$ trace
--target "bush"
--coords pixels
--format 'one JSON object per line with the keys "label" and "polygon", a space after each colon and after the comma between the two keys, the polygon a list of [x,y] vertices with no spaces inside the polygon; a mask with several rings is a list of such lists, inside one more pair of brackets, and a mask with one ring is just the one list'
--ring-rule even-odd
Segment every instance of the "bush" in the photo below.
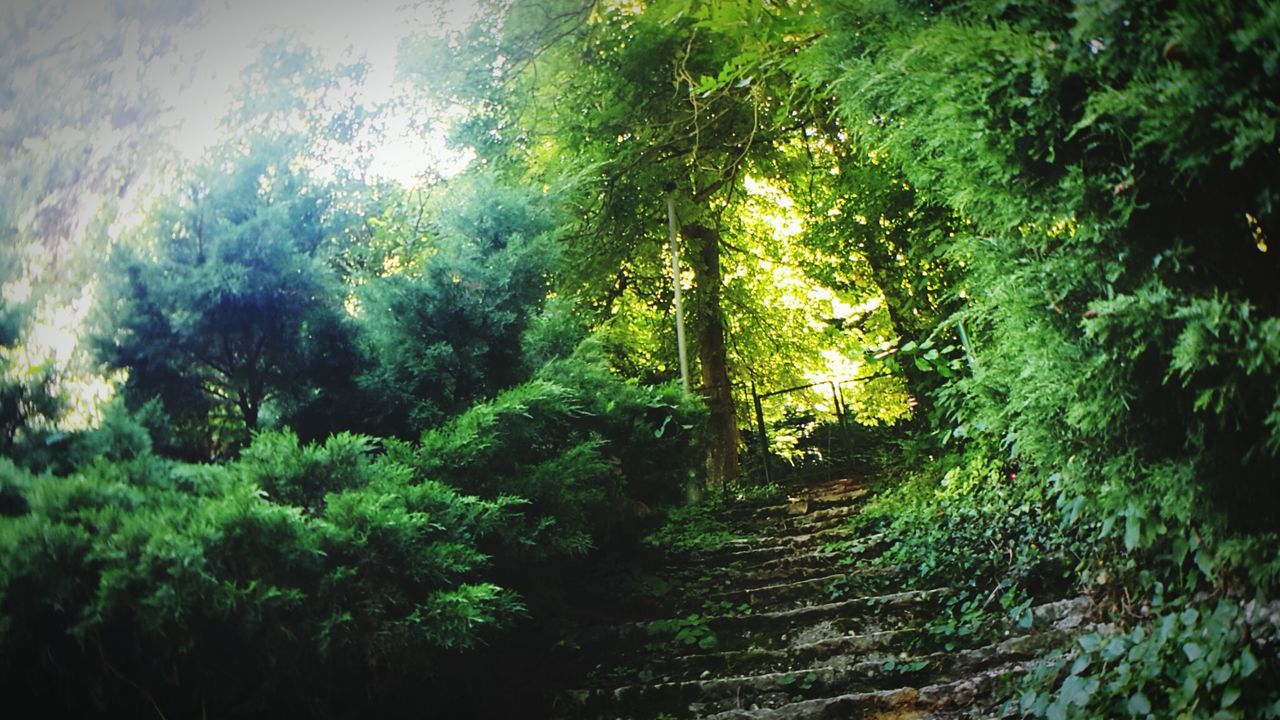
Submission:
{"label": "bush", "polygon": [[687,476],[695,470],[699,455],[702,404],[669,386],[647,387],[620,379],[608,370],[590,342],[571,357],[547,363],[530,382],[505,391],[492,401],[478,405],[441,428],[425,432],[412,460],[421,478],[435,478],[487,499],[513,494],[530,501],[524,509],[525,530],[517,535],[525,545],[511,550],[541,558],[584,554],[598,535],[609,532],[613,524],[645,506],[679,499]]}
{"label": "bush", "polygon": [[188,716],[198,712],[241,713],[302,707],[318,712],[372,693],[389,680],[427,672],[448,652],[477,645],[489,632],[510,622],[521,608],[513,593],[484,580],[485,557],[475,547],[505,523],[511,500],[481,501],[439,483],[408,484],[413,471],[384,457],[373,457],[371,439],[340,435],[323,446],[299,447],[286,433],[260,436],[242,461],[227,466],[192,469],[147,457],[128,462],[100,463],[70,477],[30,477],[7,465],[3,487],[14,511],[0,519],[0,656],[18,703],[76,713],[150,706]]}

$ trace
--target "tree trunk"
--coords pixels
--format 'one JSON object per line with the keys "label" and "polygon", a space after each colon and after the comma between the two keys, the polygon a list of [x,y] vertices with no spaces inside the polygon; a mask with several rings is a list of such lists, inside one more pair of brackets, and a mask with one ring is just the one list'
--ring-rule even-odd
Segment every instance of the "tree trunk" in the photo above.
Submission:
{"label": "tree trunk", "polygon": [[698,279],[698,353],[704,397],[709,407],[710,444],[706,461],[708,483],[713,486],[735,480],[738,474],[739,433],[728,364],[721,296],[720,238],[717,229],[693,222],[682,227],[682,233],[696,251],[695,273]]}
{"label": "tree trunk", "polygon": [[257,430],[259,415],[259,411],[260,401],[245,394],[241,394],[238,401],[242,416],[247,429],[251,433]]}

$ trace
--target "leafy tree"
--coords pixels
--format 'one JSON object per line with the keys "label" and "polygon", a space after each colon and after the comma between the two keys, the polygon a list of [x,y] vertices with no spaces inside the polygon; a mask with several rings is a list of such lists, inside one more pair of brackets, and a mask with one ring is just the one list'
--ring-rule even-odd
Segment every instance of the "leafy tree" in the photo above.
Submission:
{"label": "leafy tree", "polygon": [[[793,172],[780,161],[787,143],[802,132],[804,107],[779,60],[795,50],[800,12],[775,13],[767,3],[717,2],[698,3],[660,2],[631,7],[555,1],[498,8],[450,45],[460,57],[443,60],[427,46],[420,48],[411,65],[450,99],[470,109],[457,138],[512,175],[567,189],[575,225],[567,240],[568,270],[562,282],[603,325],[616,316],[631,327],[620,332],[658,340],[657,326],[669,323],[671,281],[666,252],[666,187],[672,187],[685,267],[691,270],[690,316],[696,365],[709,408],[713,439],[707,467],[716,483],[737,475],[738,423],[732,387],[755,361],[750,352],[770,331],[751,292],[726,287],[733,278],[750,275],[752,290],[769,286],[747,257],[767,246],[754,235],[770,233],[737,220],[745,205],[747,177]],[[442,63],[465,69],[457,74],[439,73]],[[642,356],[655,353],[652,343],[636,348]],[[772,365],[784,374],[791,367],[784,361]],[[806,333],[781,333],[793,342]],[[663,366],[674,368],[672,351]]]}
{"label": "leafy tree", "polygon": [[310,377],[330,359],[324,344],[344,322],[333,274],[325,263],[326,245],[338,230],[325,185],[312,181],[279,147],[260,142],[243,154],[233,153],[221,164],[202,167],[181,196],[167,200],[153,215],[143,248],[120,246],[112,256],[112,285],[105,294],[100,314],[112,325],[98,340],[98,353],[107,366],[129,370],[126,392],[137,400],[158,396],[193,452],[202,453],[233,447],[261,424],[265,408],[304,402]]}
{"label": "leafy tree", "polygon": [[[1267,2],[1213,9],[1132,2],[1105,9],[999,8],[961,4],[933,16],[920,16],[911,5],[833,6],[831,33],[816,50],[815,78],[836,88],[842,114],[861,142],[895,165],[906,181],[966,219],[948,253],[965,267],[966,305],[959,316],[974,331],[975,375],[952,382],[945,394],[963,428],[982,427],[1028,461],[1051,467],[1082,466],[1074,475],[1117,490],[1107,511],[1130,515],[1126,475],[1149,476],[1155,484],[1176,483],[1163,463],[1190,464],[1235,513],[1243,496],[1273,488],[1274,425],[1267,398],[1275,381],[1269,330],[1277,305],[1274,285],[1257,274],[1277,261],[1266,245],[1273,225],[1275,155],[1269,151],[1275,79],[1263,72],[1275,51],[1256,34],[1268,25]],[[1222,119],[1204,122],[1192,107],[1211,107]],[[1161,87],[1187,102],[1155,102]],[[1066,407],[1068,423],[1055,422]]]}
{"label": "leafy tree", "polygon": [[548,274],[554,265],[553,216],[546,200],[536,194],[499,185],[490,176],[475,174],[451,180],[427,205],[415,207],[392,196],[383,214],[372,219],[376,260],[363,259],[360,263],[376,270],[362,275],[355,293],[361,342],[366,361],[356,380],[370,402],[373,427],[384,434],[411,439],[472,405],[530,376],[521,358],[521,337],[548,293]]}

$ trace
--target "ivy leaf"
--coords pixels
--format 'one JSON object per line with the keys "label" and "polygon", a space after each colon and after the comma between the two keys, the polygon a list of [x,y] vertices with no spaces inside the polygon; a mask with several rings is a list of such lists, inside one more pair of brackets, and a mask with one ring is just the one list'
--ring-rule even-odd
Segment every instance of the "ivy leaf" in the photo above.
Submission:
{"label": "ivy leaf", "polygon": [[1060,693],[1060,700],[1068,704],[1073,704],[1079,707],[1085,707],[1093,693],[1097,690],[1099,683],[1096,678],[1087,678],[1079,676],[1069,676],[1063,683]]}
{"label": "ivy leaf", "polygon": [[1204,656],[1204,651],[1199,645],[1193,642],[1188,642],[1181,646],[1189,662],[1193,662]]}
{"label": "ivy leaf", "polygon": [[1151,705],[1147,697],[1141,691],[1137,691],[1130,696],[1127,705],[1130,715],[1145,715],[1151,712]]}
{"label": "ivy leaf", "polygon": [[1242,678],[1248,678],[1258,670],[1259,666],[1258,661],[1249,648],[1245,648],[1242,652],[1239,659],[1240,667],[1240,674]]}
{"label": "ivy leaf", "polygon": [[1080,655],[1074,660],[1071,670],[1071,675],[1079,675],[1085,671],[1091,664],[1091,658],[1087,655]]}
{"label": "ivy leaf", "polygon": [[1242,694],[1242,690],[1237,686],[1230,686],[1224,691],[1221,702],[1221,708],[1228,708],[1236,702]]}
{"label": "ivy leaf", "polygon": [[1101,637],[1096,633],[1090,633],[1085,635],[1080,636],[1077,641],[1085,652],[1092,653],[1096,651],[1101,644]]}
{"label": "ivy leaf", "polygon": [[1017,624],[1020,629],[1029,629],[1032,627],[1034,619],[1034,613],[1028,608],[1022,612]]}
{"label": "ivy leaf", "polygon": [[1112,661],[1117,659],[1124,655],[1126,648],[1124,641],[1121,638],[1117,637],[1110,640],[1105,647],[1101,654],[1104,660],[1108,661]]}

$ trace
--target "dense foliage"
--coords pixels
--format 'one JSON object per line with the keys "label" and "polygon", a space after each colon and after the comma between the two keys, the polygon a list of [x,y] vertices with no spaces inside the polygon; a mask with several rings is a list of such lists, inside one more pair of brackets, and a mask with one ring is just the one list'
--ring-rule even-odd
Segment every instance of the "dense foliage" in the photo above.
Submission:
{"label": "dense foliage", "polygon": [[437,675],[452,653],[477,647],[520,619],[527,594],[543,592],[538,569],[580,555],[635,512],[630,503],[672,496],[697,453],[698,410],[673,391],[652,390],[621,381],[587,356],[549,365],[545,377],[507,391],[412,445],[344,433],[305,446],[289,431],[260,432],[236,461],[222,465],[187,465],[152,455],[145,429],[133,427],[142,444],[116,460],[98,458],[66,475],[34,475],[5,461],[0,576],[4,669],[20,704],[72,712],[158,707],[167,711],[237,713],[306,708],[317,714],[364,713],[360,697],[391,712],[405,681]]}
{"label": "dense foliage", "polygon": [[[459,676],[512,649],[502,642],[562,611],[563,577],[600,546],[626,539],[635,519],[776,464],[797,475],[841,442],[850,456],[892,460],[884,493],[856,522],[894,536],[887,562],[958,590],[929,629],[945,647],[993,629],[992,611],[1022,623],[1031,604],[1074,587],[1093,596],[1102,625],[1031,674],[1009,711],[1043,716],[1279,717],[1280,629],[1280,261],[1273,246],[1279,184],[1280,10],[1275,0],[1063,2],[768,0],[521,1],[481,3],[468,26],[404,43],[401,68],[474,160],[468,171],[407,186],[369,178],[358,155],[385,117],[342,94],[365,77],[363,63],[329,63],[299,39],[268,41],[227,109],[223,142],[176,177],[133,228],[114,214],[134,189],[161,110],[147,93],[114,97],[131,61],[167,57],[169,29],[190,19],[197,2],[162,13],[111,2],[99,48],[60,43],[44,54],[24,33],[58,28],[68,4],[1,13],[0,97],[17,109],[0,121],[0,572],[0,669],[30,707],[192,715],[304,710],[320,716],[406,710],[420,678],[443,695],[469,693]],[[98,308],[80,332],[94,352],[54,361],[31,350],[59,304]],[[724,540],[713,503],[674,513],[697,531],[653,536],[687,550]],[[673,288],[686,293],[695,398],[678,391]],[[71,388],[95,372],[119,397],[86,410]],[[740,464],[749,425],[772,427],[774,445]],[[833,392],[827,399],[768,392],[816,381]],[[37,86],[77,87],[80,101],[61,107]],[[758,421],[748,398],[765,391]]]}
{"label": "dense foliage", "polygon": [[255,146],[223,163],[210,163],[179,200],[156,210],[152,221],[154,240],[140,248],[124,245],[114,254],[112,279],[121,287],[108,289],[101,309],[110,325],[100,342],[100,355],[110,367],[128,369],[127,395],[144,400],[157,396],[175,426],[176,442],[191,447],[196,457],[211,457],[243,441],[245,434],[258,429],[263,408],[273,403],[286,407],[304,402],[311,388],[298,380],[332,373],[325,342],[343,322],[335,281],[322,256],[332,234],[331,191],[290,166],[291,157],[278,146]]}
{"label": "dense foliage", "polygon": [[907,539],[922,572],[966,567],[968,578],[991,577],[968,597],[974,603],[1017,585],[1025,593],[1067,571],[1113,597],[1130,635],[1081,641],[1085,654],[1026,694],[1022,711],[1048,716],[1126,714],[1188,717],[1272,715],[1275,623],[1262,608],[1276,593],[1277,376],[1275,253],[1271,251],[1279,162],[1275,154],[1277,44],[1275,3],[954,4],[931,12],[906,3],[830,3],[831,31],[802,63],[810,78],[832,88],[854,158],[893,165],[924,203],[948,207],[962,220],[952,234],[915,236],[963,271],[949,291],[964,302],[932,332],[964,371],[940,386],[933,429],[942,452],[958,453],[886,501],[884,522]]}

